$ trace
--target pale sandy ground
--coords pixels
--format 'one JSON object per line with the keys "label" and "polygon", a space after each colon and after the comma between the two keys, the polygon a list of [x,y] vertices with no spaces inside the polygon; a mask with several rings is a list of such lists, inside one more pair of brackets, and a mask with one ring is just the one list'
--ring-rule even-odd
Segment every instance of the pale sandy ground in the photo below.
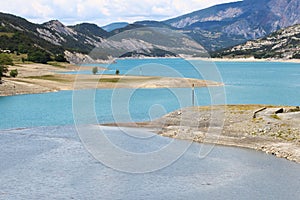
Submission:
{"label": "pale sandy ground", "polygon": [[[77,66],[67,64],[63,67],[57,67],[49,65],[37,64],[22,64],[10,67],[10,69],[17,69],[19,73],[18,78],[3,78],[4,83],[0,85],[0,96],[6,96],[22,94],[29,94],[49,92],[64,90],[100,88],[165,88],[190,87],[194,84],[195,87],[220,86],[223,84],[210,81],[206,81],[197,79],[179,78],[158,77],[136,76],[108,75],[83,75],[60,74],[56,72],[64,72],[83,69]],[[99,67],[100,71],[106,69]]]}
{"label": "pale sandy ground", "polygon": [[[213,144],[248,148],[258,150],[283,158],[300,163],[300,110],[296,112],[290,112],[290,109],[295,109],[295,107],[279,107],[259,105],[237,105],[233,106],[194,107],[192,107],[173,112],[157,120],[149,122],[130,124],[117,124],[118,126],[141,127],[155,128],[157,134],[178,139],[188,140],[192,140],[196,142]],[[264,107],[268,108],[256,114],[256,118],[253,118],[254,112]],[[276,114],[273,113],[280,108],[284,108],[284,113]],[[116,126],[116,124],[106,124],[111,125]]]}

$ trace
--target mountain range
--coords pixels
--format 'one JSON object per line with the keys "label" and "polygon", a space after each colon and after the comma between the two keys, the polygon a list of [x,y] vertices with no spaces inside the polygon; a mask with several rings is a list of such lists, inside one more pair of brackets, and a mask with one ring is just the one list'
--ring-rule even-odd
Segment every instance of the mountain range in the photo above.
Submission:
{"label": "mountain range", "polygon": [[300,0],[246,0],[237,2],[218,5],[165,21],[163,22],[172,26],[186,31],[186,34],[190,36],[205,47],[210,51],[218,50],[224,48],[245,42],[245,41],[263,37],[277,30],[300,23]]}
{"label": "mountain range", "polygon": [[0,49],[25,53],[31,50],[40,49],[48,52],[52,54],[65,54],[71,61],[77,57],[81,59],[91,59],[84,54],[88,54],[96,47],[103,52],[105,48],[109,48],[108,52],[115,52],[115,55],[101,54],[102,58],[108,59],[111,56],[166,56],[185,55],[194,56],[205,55],[206,51],[210,53],[223,49],[227,52],[229,47],[242,44],[248,41],[264,37],[278,30],[300,23],[300,0],[245,0],[237,2],[218,5],[164,21],[139,21],[132,24],[122,23],[114,23],[102,28],[94,24],[84,23],[72,26],[66,26],[57,20],[53,20],[42,24],[35,24],[30,22],[25,19],[10,14],[0,13]]}

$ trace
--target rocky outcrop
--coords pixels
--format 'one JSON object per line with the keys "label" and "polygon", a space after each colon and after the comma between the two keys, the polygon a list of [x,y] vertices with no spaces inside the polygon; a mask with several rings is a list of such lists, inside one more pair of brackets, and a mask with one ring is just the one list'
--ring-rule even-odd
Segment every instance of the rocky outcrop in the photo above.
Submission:
{"label": "rocky outcrop", "polygon": [[217,53],[214,57],[248,57],[253,56],[256,58],[283,58],[288,59],[295,58],[300,59],[300,25],[295,25],[290,27],[280,30],[264,38],[256,40],[249,41],[245,43]]}

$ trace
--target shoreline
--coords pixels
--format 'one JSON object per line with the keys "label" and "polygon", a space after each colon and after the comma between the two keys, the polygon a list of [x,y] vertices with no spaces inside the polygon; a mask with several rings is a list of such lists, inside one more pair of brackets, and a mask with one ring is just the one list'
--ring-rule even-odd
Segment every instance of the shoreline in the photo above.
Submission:
{"label": "shoreline", "polygon": [[[120,123],[104,124],[104,126],[113,126],[143,128],[150,128],[154,129],[156,134],[166,137],[183,140],[188,140],[200,143],[251,149],[264,152],[277,157],[300,163],[300,110],[296,112],[291,112],[296,108],[291,106],[251,105],[229,105],[225,106],[213,106],[193,107],[181,109],[170,113],[156,120],[150,122],[128,123]],[[212,113],[217,114],[216,116],[224,115],[224,119],[215,119]],[[258,113],[254,119],[253,114],[262,108],[266,108]],[[282,109],[283,107],[284,113],[273,114],[277,111]],[[220,125],[221,129],[217,127]]]}
{"label": "shoreline", "polygon": [[284,63],[300,63],[300,59],[281,59],[273,58],[261,59],[257,59],[253,57],[245,58],[216,58],[194,57],[181,56],[177,57],[137,57],[121,58],[117,58],[114,60],[139,60],[146,59],[150,60],[157,59],[183,59],[188,61],[191,60],[199,60],[213,62],[265,62]]}
{"label": "shoreline", "polygon": [[300,63],[300,59],[276,59],[272,58],[268,59],[256,59],[253,57],[249,57],[251,58],[186,58],[186,60],[198,60],[214,62],[261,62],[278,63]]}
{"label": "shoreline", "polygon": [[281,59],[273,58],[261,59],[257,59],[253,57],[243,58],[221,58],[201,57],[195,57],[183,56],[179,56],[177,57],[136,57],[120,58],[116,58],[113,60],[104,63],[98,62],[100,63],[92,63],[95,64],[113,64],[118,60],[141,60],[146,59],[146,60],[165,59],[181,59],[189,61],[190,60],[199,60],[211,62],[261,62],[288,63],[300,63],[300,59]]}

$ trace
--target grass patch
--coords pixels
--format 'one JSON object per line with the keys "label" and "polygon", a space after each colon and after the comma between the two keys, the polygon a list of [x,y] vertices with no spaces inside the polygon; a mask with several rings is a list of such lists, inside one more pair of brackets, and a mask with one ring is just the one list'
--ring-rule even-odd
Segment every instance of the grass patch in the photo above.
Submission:
{"label": "grass patch", "polygon": [[261,105],[227,105],[227,108],[230,110],[232,110],[245,111],[250,110],[256,110],[265,106]]}
{"label": "grass patch", "polygon": [[6,36],[10,38],[12,38],[14,34],[15,33],[7,32],[0,32],[0,36]]}
{"label": "grass patch", "polygon": [[300,108],[299,107],[295,107],[297,108],[289,109],[288,112],[300,112]]}
{"label": "grass patch", "polygon": [[274,114],[270,116],[270,117],[274,119],[281,120],[281,119],[278,115]]}
{"label": "grass patch", "polygon": [[109,83],[138,83],[145,82],[151,80],[157,80],[157,78],[151,78],[153,77],[147,78],[126,78],[122,77],[118,78],[107,78],[103,77],[98,79],[86,79],[83,81],[90,81],[106,83],[108,82]]}
{"label": "grass patch", "polygon": [[258,117],[260,118],[253,118],[252,121],[256,123],[259,123],[264,121],[262,117]]}
{"label": "grass patch", "polygon": [[100,79],[80,79],[80,81],[87,82],[103,82],[103,83],[107,82],[112,83],[116,83],[120,81],[120,78],[102,78]]}
{"label": "grass patch", "polygon": [[63,62],[49,61],[51,62],[47,62],[47,64],[48,64],[55,67],[64,68],[65,70],[66,66],[63,64],[67,64]]}
{"label": "grass patch", "polygon": [[46,80],[59,82],[63,82],[67,83],[72,81],[70,80],[68,80],[68,79],[53,75],[45,75],[41,76],[30,76],[25,78],[28,78],[33,79]]}
{"label": "grass patch", "polygon": [[102,78],[97,81],[102,82],[107,82],[116,83],[120,81],[120,78],[106,78],[104,79]]}
{"label": "grass patch", "polygon": [[26,60],[27,58],[27,54],[21,54],[9,53],[11,54],[7,54],[12,60],[14,64],[23,64],[23,61],[21,60]]}

